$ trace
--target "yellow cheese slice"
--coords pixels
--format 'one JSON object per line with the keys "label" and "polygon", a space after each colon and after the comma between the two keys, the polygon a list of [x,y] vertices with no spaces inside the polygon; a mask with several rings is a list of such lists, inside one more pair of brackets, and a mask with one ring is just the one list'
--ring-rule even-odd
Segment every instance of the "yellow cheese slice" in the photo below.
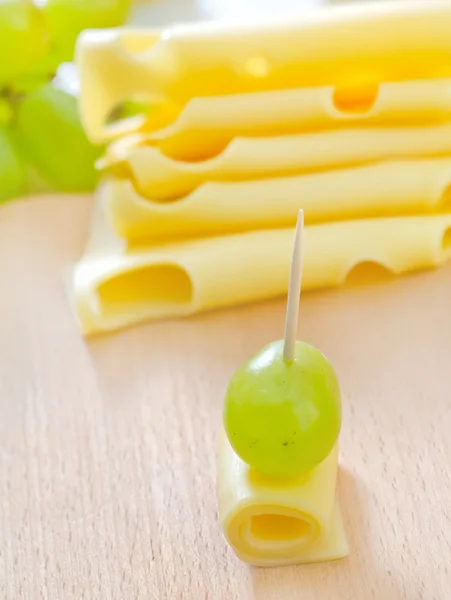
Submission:
{"label": "yellow cheese slice", "polygon": [[110,177],[104,180],[97,191],[98,197],[115,232],[130,241],[139,239],[156,240],[226,233],[255,229],[295,226],[297,211],[303,207],[307,223],[370,217],[424,213],[451,208],[451,157],[383,162],[356,167],[287,177],[235,182],[208,182],[200,185],[194,192],[177,201],[166,203],[149,200],[138,193],[130,180]]}
{"label": "yellow cheese slice", "polygon": [[249,138],[236,138],[218,155],[210,159],[197,162],[180,161],[164,155],[159,148],[133,143],[126,148],[127,139],[122,140],[122,144],[110,147],[104,165],[109,164],[113,173],[130,174],[138,190],[144,195],[154,200],[173,200],[189,194],[205,181],[236,181],[254,178],[264,178],[303,172],[348,166],[394,158],[427,157],[451,153],[451,122],[446,124],[410,127],[354,129],[342,129],[273,137]]}
{"label": "yellow cheese slice", "polygon": [[95,141],[104,141],[112,132],[104,129],[105,122],[112,109],[125,99],[135,95],[145,96],[157,103],[185,104],[192,97],[268,90],[330,85],[344,87],[410,79],[446,77],[451,75],[450,53],[451,5],[447,0],[395,1],[326,8],[293,16],[256,22],[239,23],[223,21],[177,25],[160,30],[143,30],[123,29],[82,33],[77,50],[77,60],[81,77],[81,113],[88,135]]}
{"label": "yellow cheese slice", "polygon": [[197,160],[216,154],[235,137],[250,137],[292,133],[347,124],[396,125],[449,119],[451,112],[451,79],[431,79],[366,85],[351,89],[336,89],[332,86],[195,98],[191,99],[168,127],[154,131],[161,121],[161,111],[156,110],[150,113],[142,129],[154,132],[143,136],[142,140],[159,146],[163,153],[184,160]]}
{"label": "yellow cheese slice", "polygon": [[[201,159],[215,154],[235,137],[250,137],[292,133],[347,124],[364,124],[379,125],[416,123],[449,119],[451,111],[451,79],[429,79],[356,86],[352,88],[336,88],[332,86],[268,91],[208,97],[192,98],[185,106],[165,105],[155,106],[142,123],[134,119],[127,124],[149,133],[140,136],[140,141],[159,146],[164,153],[185,160]],[[123,134],[127,131],[126,124],[122,124]]]}
{"label": "yellow cheese slice", "polygon": [[277,480],[266,478],[251,470],[235,453],[223,433],[220,447],[217,478],[217,489],[219,520],[226,538],[240,559],[252,565],[265,567],[333,560],[347,556],[348,548],[336,497],[336,484],[338,461],[337,446],[324,461],[310,472],[292,480]]}
{"label": "yellow cheese slice", "polygon": [[[72,298],[81,329],[86,334],[116,329],[147,320],[187,315],[200,311],[284,295],[287,290],[294,229],[263,230],[212,238],[197,239],[150,247],[126,248],[124,241],[116,237],[100,218],[94,225],[91,239],[85,254],[72,270],[70,282]],[[377,263],[396,274],[437,266],[451,256],[451,214],[429,216],[401,217],[346,221],[305,226],[303,290],[317,289],[342,284],[350,272],[360,263]]]}

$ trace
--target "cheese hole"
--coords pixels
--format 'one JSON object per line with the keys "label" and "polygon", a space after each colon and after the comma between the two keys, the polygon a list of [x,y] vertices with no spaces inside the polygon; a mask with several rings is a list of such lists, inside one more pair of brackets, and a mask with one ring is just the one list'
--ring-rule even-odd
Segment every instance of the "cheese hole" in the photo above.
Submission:
{"label": "cheese hole", "polygon": [[370,283],[379,283],[393,278],[391,271],[376,261],[364,261],[355,265],[348,273],[345,280],[348,285],[366,285]]}
{"label": "cheese hole", "polygon": [[309,536],[312,532],[312,528],[311,524],[304,520],[299,518],[275,514],[264,514],[252,517],[250,526],[253,536],[263,541],[290,541],[295,540]]}
{"label": "cheese hole", "polygon": [[363,114],[370,111],[373,107],[377,99],[379,91],[378,85],[374,84],[368,84],[366,85],[343,87],[339,87],[334,90],[333,99],[333,104],[337,110],[345,114]]}
{"label": "cheese hole", "polygon": [[443,251],[447,254],[449,253],[451,256],[451,227],[447,228],[443,235],[442,240],[442,247]]}
{"label": "cheese hole", "polygon": [[213,140],[209,131],[198,131],[194,138],[182,132],[179,136],[174,136],[162,141],[159,146],[162,153],[170,159],[191,163],[206,161],[211,159],[219,155],[226,149],[229,144],[230,140],[224,135]]}
{"label": "cheese hole", "polygon": [[445,188],[445,189],[442,194],[438,207],[443,210],[450,209],[451,209],[451,185],[450,185]]}
{"label": "cheese hole", "polygon": [[100,285],[97,290],[99,299],[104,311],[113,313],[118,310],[123,310],[128,307],[144,307],[149,304],[158,305],[166,304],[181,305],[190,303],[192,298],[192,283],[186,271],[177,265],[155,265],[132,270],[111,278]]}

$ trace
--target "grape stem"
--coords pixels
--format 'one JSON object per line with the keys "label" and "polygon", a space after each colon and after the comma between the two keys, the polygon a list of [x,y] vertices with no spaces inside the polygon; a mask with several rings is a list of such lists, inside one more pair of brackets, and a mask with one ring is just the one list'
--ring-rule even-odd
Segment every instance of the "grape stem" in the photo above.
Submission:
{"label": "grape stem", "polygon": [[284,339],[283,358],[285,362],[293,362],[294,358],[297,333],[299,308],[302,277],[303,253],[302,249],[304,222],[304,211],[301,209],[298,214],[292,258],[288,294]]}

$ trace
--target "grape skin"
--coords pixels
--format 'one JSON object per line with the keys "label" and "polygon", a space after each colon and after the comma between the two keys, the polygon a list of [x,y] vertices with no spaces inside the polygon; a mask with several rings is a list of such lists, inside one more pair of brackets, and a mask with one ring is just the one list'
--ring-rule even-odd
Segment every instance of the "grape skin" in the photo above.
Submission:
{"label": "grape skin", "polygon": [[88,141],[79,119],[76,98],[55,87],[50,83],[34,91],[24,99],[18,109],[17,123],[21,146],[27,157],[49,184],[62,191],[89,191],[95,186],[98,175],[94,166],[96,159],[100,156],[101,150],[95,147]]}
{"label": "grape skin", "polygon": [[44,16],[31,0],[1,0],[0,5],[0,85],[8,84],[30,71],[45,55],[49,47],[49,38]]}
{"label": "grape skin", "polygon": [[0,56],[8,59],[0,61],[0,174],[0,201],[5,200],[35,189],[47,188],[70,192],[93,190],[99,176],[93,165],[103,150],[93,146],[87,139],[79,119],[76,98],[51,83],[61,61],[72,60],[77,35],[85,28],[118,26],[124,23],[131,9],[132,0],[40,0],[35,3],[31,0],[0,0]]}
{"label": "grape skin", "polygon": [[21,158],[20,153],[11,131],[4,126],[0,126],[0,204],[12,198],[17,197],[25,193],[27,185],[27,171],[25,161]]}
{"label": "grape skin", "polygon": [[116,27],[124,23],[129,15],[131,7],[131,0],[47,0],[43,8],[49,27],[52,39],[53,51],[58,58],[60,62],[71,60],[73,56],[76,40],[80,32],[85,29],[94,28]]}
{"label": "grape skin", "polygon": [[224,426],[232,446],[242,460],[264,475],[275,477],[294,477],[313,468],[327,457],[337,440],[341,425],[341,399],[339,385],[333,368],[324,356],[315,348],[303,342],[297,342],[294,362],[288,363],[283,360],[283,340],[268,345],[241,367],[232,378],[227,391],[224,407]]}

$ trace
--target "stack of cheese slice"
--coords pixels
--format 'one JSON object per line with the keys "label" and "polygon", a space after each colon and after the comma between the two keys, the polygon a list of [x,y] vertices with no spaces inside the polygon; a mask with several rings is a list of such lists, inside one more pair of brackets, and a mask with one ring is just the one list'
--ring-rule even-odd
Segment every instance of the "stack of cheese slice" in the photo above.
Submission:
{"label": "stack of cheese slice", "polygon": [[[92,141],[109,144],[99,165],[105,173],[96,195],[92,233],[85,252],[72,271],[71,287],[82,330],[87,333],[118,328],[147,319],[168,317],[275,296],[286,293],[294,225],[299,207],[304,209],[306,222],[304,290],[341,284],[358,264],[376,263],[395,274],[436,266],[451,255],[451,4],[447,0],[416,0],[365,4],[319,10],[290,19],[252,24],[211,23],[176,26],[163,30],[88,31],[79,40],[78,59],[81,81],[81,113],[86,130]],[[153,105],[148,113],[109,124],[109,116],[130,97]]]}

